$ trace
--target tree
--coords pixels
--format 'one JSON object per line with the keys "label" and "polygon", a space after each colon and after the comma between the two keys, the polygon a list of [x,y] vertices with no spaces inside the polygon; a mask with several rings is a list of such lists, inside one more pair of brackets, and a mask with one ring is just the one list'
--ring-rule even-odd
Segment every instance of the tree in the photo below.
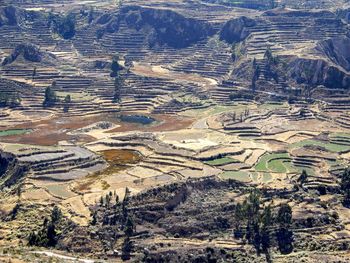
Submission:
{"label": "tree", "polygon": [[64,105],[63,110],[65,113],[69,111],[70,106],[71,102],[71,97],[69,94],[65,96],[64,101]]}
{"label": "tree", "polygon": [[277,222],[281,224],[281,225],[288,226],[291,224],[292,220],[292,209],[289,204],[282,204],[279,210],[278,211],[277,218]]}
{"label": "tree", "polygon": [[44,107],[51,107],[55,105],[58,101],[55,91],[51,88],[56,84],[53,84],[53,85],[46,88],[45,92],[45,96],[43,104]]}
{"label": "tree", "polygon": [[113,56],[111,66],[111,71],[110,76],[113,77],[117,77],[120,72],[120,71],[124,70],[124,67],[123,66],[119,64],[119,55],[117,54]]}
{"label": "tree", "polygon": [[265,71],[264,76],[266,80],[274,79],[277,84],[279,80],[278,75],[276,68],[277,63],[278,65],[278,61],[277,57],[274,57],[270,48],[269,46],[265,51],[264,58],[266,62],[265,65]]}
{"label": "tree", "polygon": [[262,251],[266,256],[266,258],[267,262],[271,262],[269,249],[271,245],[270,232],[270,227],[272,226],[273,220],[271,209],[271,208],[272,207],[268,206],[266,207],[265,207],[261,217],[262,224],[261,231],[261,247]]}
{"label": "tree", "polygon": [[96,225],[97,221],[97,214],[95,210],[92,215],[91,225]]}
{"label": "tree", "polygon": [[290,229],[292,221],[292,208],[287,204],[283,204],[279,209],[277,217],[277,221],[279,224],[279,228],[277,232],[277,238],[279,249],[282,254],[287,254],[292,252],[293,250],[293,234],[291,230]]}
{"label": "tree", "polygon": [[133,221],[131,217],[128,217],[126,221],[126,223],[124,231],[126,236],[131,237],[133,235],[134,231],[134,225]]}
{"label": "tree", "polygon": [[60,209],[56,206],[55,205],[51,213],[51,219],[52,223],[56,223],[57,222],[61,219],[62,215],[62,213]]}
{"label": "tree", "polygon": [[110,194],[106,194],[105,201],[106,199],[106,206],[109,207],[110,206],[110,202],[111,198],[109,195]]}
{"label": "tree", "polygon": [[46,246],[51,247],[55,246],[57,242],[57,235],[54,222],[49,222],[47,225],[46,234],[47,238],[47,242]]}
{"label": "tree", "polygon": [[304,169],[301,174],[297,180],[299,182],[300,182],[301,185],[305,183],[306,181],[307,183],[308,175],[307,173]]}
{"label": "tree", "polygon": [[256,81],[259,79],[260,75],[260,67],[257,63],[256,59],[254,58],[252,65],[253,69],[253,73],[252,80],[251,88],[253,91],[253,93],[256,89]]}
{"label": "tree", "polygon": [[36,232],[31,232],[28,237],[28,244],[32,246],[54,247],[57,243],[57,236],[56,227],[57,221],[54,222],[49,220],[46,217],[43,222],[42,228],[40,231]]}
{"label": "tree", "polygon": [[243,237],[241,229],[241,223],[244,219],[245,217],[244,212],[242,208],[242,205],[238,203],[235,208],[234,216],[235,218],[235,222],[234,237],[237,238],[241,238]]}
{"label": "tree", "polygon": [[127,209],[129,199],[130,191],[128,187],[126,187],[125,192],[124,198],[122,202],[122,209],[123,223],[125,223],[128,217],[128,207]]}
{"label": "tree", "polygon": [[119,72],[117,72],[115,77],[114,84],[114,91],[113,102],[120,102],[121,100],[121,92],[124,82],[123,78],[122,77]]}
{"label": "tree", "polygon": [[132,250],[132,244],[129,237],[127,236],[124,240],[122,247],[122,253],[121,257],[123,261],[129,260],[130,258],[130,254]]}
{"label": "tree", "polygon": [[248,215],[247,213],[248,218],[255,219],[257,218],[259,212],[260,204],[260,195],[258,191],[252,191],[249,196],[248,199]]}
{"label": "tree", "polygon": [[348,169],[346,169],[343,174],[341,180],[341,184],[340,182],[341,189],[344,195],[343,201],[343,205],[347,207],[350,207],[350,170]]}

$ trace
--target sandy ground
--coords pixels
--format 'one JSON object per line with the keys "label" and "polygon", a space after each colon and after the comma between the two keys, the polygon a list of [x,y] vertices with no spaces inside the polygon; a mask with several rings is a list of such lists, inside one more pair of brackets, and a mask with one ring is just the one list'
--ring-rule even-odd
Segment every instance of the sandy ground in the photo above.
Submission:
{"label": "sandy ground", "polygon": [[179,82],[183,81],[184,82],[189,82],[196,83],[202,86],[203,87],[214,86],[218,84],[216,80],[209,78],[204,78],[198,75],[185,73],[175,72],[171,71],[160,66],[152,66],[148,64],[144,63],[134,63],[134,67],[132,68],[132,72],[138,75],[142,75],[150,77],[162,78],[169,79],[173,79]]}

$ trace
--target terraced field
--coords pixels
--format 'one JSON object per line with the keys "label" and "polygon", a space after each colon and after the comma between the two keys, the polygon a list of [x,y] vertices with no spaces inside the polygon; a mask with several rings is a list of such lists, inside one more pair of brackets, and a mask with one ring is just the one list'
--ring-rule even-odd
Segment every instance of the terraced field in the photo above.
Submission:
{"label": "terraced field", "polygon": [[[64,237],[55,248],[67,248],[81,256],[87,251],[92,258],[120,260],[120,252],[126,244],[125,227],[117,224],[127,212],[136,219],[130,244],[136,244],[132,256],[136,258],[155,256],[150,262],[162,262],[179,254],[176,262],[210,262],[210,256],[219,250],[221,262],[235,262],[235,253],[244,253],[249,262],[263,262],[265,251],[252,258],[254,246],[248,240],[233,237],[238,226],[234,219],[238,203],[242,205],[253,188],[262,194],[261,210],[270,207],[275,217],[280,204],[289,204],[293,211],[293,230],[297,241],[290,257],[277,252],[277,247],[271,249],[272,259],[281,262],[303,262],[302,255],[327,250],[327,260],[313,255],[314,262],[330,262],[336,252],[348,253],[350,242],[349,209],[342,205],[341,176],[350,164],[350,101],[349,96],[350,70],[348,53],[350,20],[349,5],[346,1],[311,1],[299,0],[263,1],[251,0],[237,1],[127,0],[123,1],[29,0],[5,0],[0,5],[0,260],[9,258],[2,248],[26,247],[16,253],[24,257],[29,234],[38,231],[53,206],[59,207],[68,226],[56,232]],[[206,255],[194,261],[197,252],[192,248],[202,248]],[[37,255],[39,262],[49,262],[46,251]],[[180,257],[184,248],[190,257],[185,259]],[[120,207],[124,213],[115,215]],[[126,207],[130,197],[132,206]]]}

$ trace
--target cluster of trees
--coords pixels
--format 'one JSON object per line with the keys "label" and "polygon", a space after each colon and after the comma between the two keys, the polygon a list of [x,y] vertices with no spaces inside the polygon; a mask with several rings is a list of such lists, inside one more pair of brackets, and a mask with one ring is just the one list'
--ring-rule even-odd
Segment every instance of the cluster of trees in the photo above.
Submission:
{"label": "cluster of trees", "polygon": [[277,67],[279,63],[278,57],[273,56],[272,52],[270,48],[267,48],[266,52],[265,50],[264,58],[266,62],[265,70],[264,75],[265,79],[268,80],[273,79],[277,83],[279,82],[279,78],[277,70]]}
{"label": "cluster of trees", "polygon": [[[51,86],[50,86],[45,89],[45,94],[44,96],[43,107],[46,108],[57,106],[55,105],[60,102],[60,101],[55,91],[54,90],[54,86],[55,88],[56,84],[54,81]],[[72,102],[71,97],[68,93],[64,98],[63,101],[63,112],[67,113],[69,110]]]}
{"label": "cluster of trees", "polygon": [[[237,204],[235,208],[235,227],[234,234],[235,238],[245,238],[249,244],[252,244],[255,248],[258,254],[263,253],[266,255],[267,261],[270,261],[270,256],[269,251],[271,246],[277,243],[280,252],[286,254],[292,252],[293,248],[293,233],[291,229],[292,219],[292,208],[287,204],[282,204],[279,208],[276,215],[273,214],[271,206],[261,207],[260,193],[254,190],[242,204]],[[242,225],[242,222],[246,222],[245,226]]]}
{"label": "cluster of trees", "polygon": [[[110,192],[104,196],[100,197],[100,207],[108,208],[108,212],[109,211],[114,208],[113,216],[110,216],[110,213],[105,213],[102,219],[102,224],[105,225],[112,225],[110,226],[119,225],[124,233],[124,240],[122,246],[122,253],[121,258],[124,260],[129,260],[131,252],[133,247],[130,238],[133,236],[135,229],[134,221],[132,217],[129,213],[128,208],[130,196],[130,190],[126,187],[124,198],[120,203],[118,195],[114,191],[114,193]],[[96,225],[98,222],[97,213],[95,212],[92,217],[91,225]]]}
{"label": "cluster of trees", "polygon": [[237,112],[233,112],[231,116],[230,114],[230,116],[234,122],[235,121],[243,122],[243,120],[249,116],[250,112],[250,110],[249,109],[245,109],[244,112],[241,112],[238,117],[236,113]]}
{"label": "cluster of trees", "polygon": [[62,217],[62,213],[60,209],[56,206],[52,210],[50,218],[45,218],[42,225],[41,229],[38,231],[31,232],[28,238],[28,244],[31,246],[54,247],[57,243],[58,236],[57,233],[57,226],[59,223]]}

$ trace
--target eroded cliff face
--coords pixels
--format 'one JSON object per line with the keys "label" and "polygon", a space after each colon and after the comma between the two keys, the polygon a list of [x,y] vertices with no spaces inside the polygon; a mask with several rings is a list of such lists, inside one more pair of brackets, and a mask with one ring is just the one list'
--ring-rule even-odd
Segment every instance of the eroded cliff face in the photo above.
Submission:
{"label": "eroded cliff face", "polygon": [[220,40],[223,40],[231,44],[240,42],[244,40],[249,36],[250,32],[249,28],[254,26],[256,25],[256,21],[252,19],[245,17],[241,17],[239,18],[233,19],[226,22],[220,32]]}
{"label": "eroded cliff face", "polygon": [[314,86],[322,85],[328,88],[333,89],[350,89],[350,76],[345,72],[336,67],[329,65],[325,60],[317,59],[295,58],[288,65],[288,69],[287,73],[288,77],[294,80],[299,84],[306,84]]}
{"label": "eroded cliff face", "polygon": [[16,8],[15,8],[11,6],[7,6],[9,7],[0,8],[0,27],[4,25],[7,25],[12,26],[17,25]]}
{"label": "eroded cliff face", "polygon": [[350,38],[346,37],[341,37],[337,38],[333,38],[323,41],[319,43],[317,48],[324,54],[334,63],[338,65],[347,71],[350,71]]}
{"label": "eroded cliff face", "polygon": [[23,178],[28,170],[28,167],[24,166],[20,164],[19,163],[16,157],[12,154],[0,151],[0,189],[4,187],[8,187],[11,186],[16,183],[22,178]]}

